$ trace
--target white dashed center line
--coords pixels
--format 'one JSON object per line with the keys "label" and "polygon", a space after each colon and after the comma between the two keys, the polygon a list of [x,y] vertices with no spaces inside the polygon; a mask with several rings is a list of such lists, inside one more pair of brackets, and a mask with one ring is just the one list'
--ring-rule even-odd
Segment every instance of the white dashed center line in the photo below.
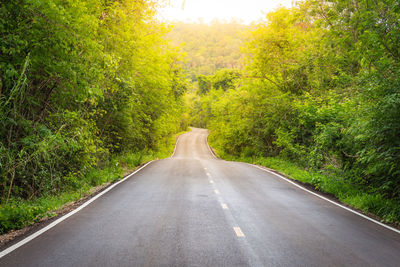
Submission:
{"label": "white dashed center line", "polygon": [[238,238],[239,237],[245,237],[245,236],[241,229],[239,228],[241,227],[233,227],[234,230]]}
{"label": "white dashed center line", "polygon": [[[236,226],[234,226],[233,228],[238,238],[245,237],[245,236],[240,227]],[[220,199],[218,200],[221,204],[221,206],[223,210],[229,210],[228,205],[222,202],[224,202],[221,197],[217,197]],[[215,183],[213,179],[212,181],[212,177],[210,173],[206,171],[206,174],[209,178],[209,183],[214,185],[212,186],[215,188]],[[216,195],[220,195],[221,194],[219,190],[217,189],[214,189],[214,191]],[[208,169],[204,167],[204,170],[206,170]],[[236,223],[232,224],[235,225],[235,224]],[[229,211],[228,212],[230,215]]]}

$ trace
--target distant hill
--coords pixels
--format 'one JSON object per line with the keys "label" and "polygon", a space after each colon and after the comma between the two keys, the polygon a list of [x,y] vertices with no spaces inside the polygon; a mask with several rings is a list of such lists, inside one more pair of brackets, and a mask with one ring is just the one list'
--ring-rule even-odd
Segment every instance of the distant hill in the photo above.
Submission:
{"label": "distant hill", "polygon": [[186,53],[186,61],[185,68],[194,80],[197,74],[210,75],[216,71],[223,68],[240,69],[243,67],[244,54],[240,50],[244,46],[246,39],[246,35],[250,26],[244,25],[237,22],[222,23],[217,21],[208,24],[175,22],[172,30],[167,36],[171,41],[174,46],[181,46],[182,51]]}

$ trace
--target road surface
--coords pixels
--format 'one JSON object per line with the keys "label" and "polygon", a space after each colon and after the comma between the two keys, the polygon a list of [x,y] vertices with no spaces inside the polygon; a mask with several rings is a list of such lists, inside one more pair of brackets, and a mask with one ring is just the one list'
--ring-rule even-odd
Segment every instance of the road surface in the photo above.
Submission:
{"label": "road surface", "polygon": [[153,162],[78,212],[44,233],[0,259],[0,266],[212,266],[400,266],[400,234],[390,230],[304,191],[274,175],[248,164],[218,160],[211,154],[207,144],[207,130],[194,129],[180,137],[173,157]]}

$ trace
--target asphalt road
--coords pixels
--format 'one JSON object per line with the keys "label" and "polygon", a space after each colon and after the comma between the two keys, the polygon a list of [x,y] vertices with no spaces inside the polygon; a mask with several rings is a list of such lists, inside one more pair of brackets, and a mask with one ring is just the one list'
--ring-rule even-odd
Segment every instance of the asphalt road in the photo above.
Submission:
{"label": "asphalt road", "polygon": [[180,136],[174,157],[153,162],[128,179],[111,190],[83,209],[36,238],[0,259],[0,266],[234,266],[400,266],[400,234],[385,228],[311,194],[275,176],[248,164],[223,161],[213,157],[206,143],[207,131],[199,128]]}

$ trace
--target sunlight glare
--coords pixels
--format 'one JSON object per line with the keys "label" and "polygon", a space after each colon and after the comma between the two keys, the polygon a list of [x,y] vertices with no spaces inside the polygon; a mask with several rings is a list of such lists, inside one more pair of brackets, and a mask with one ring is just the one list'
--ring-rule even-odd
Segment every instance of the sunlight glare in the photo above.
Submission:
{"label": "sunlight glare", "polygon": [[160,10],[160,18],[164,21],[173,21],[196,22],[201,21],[208,23],[216,19],[220,21],[229,21],[233,19],[241,21],[246,24],[259,20],[265,17],[265,13],[272,11],[280,6],[291,7],[293,0],[170,0],[170,5]]}

